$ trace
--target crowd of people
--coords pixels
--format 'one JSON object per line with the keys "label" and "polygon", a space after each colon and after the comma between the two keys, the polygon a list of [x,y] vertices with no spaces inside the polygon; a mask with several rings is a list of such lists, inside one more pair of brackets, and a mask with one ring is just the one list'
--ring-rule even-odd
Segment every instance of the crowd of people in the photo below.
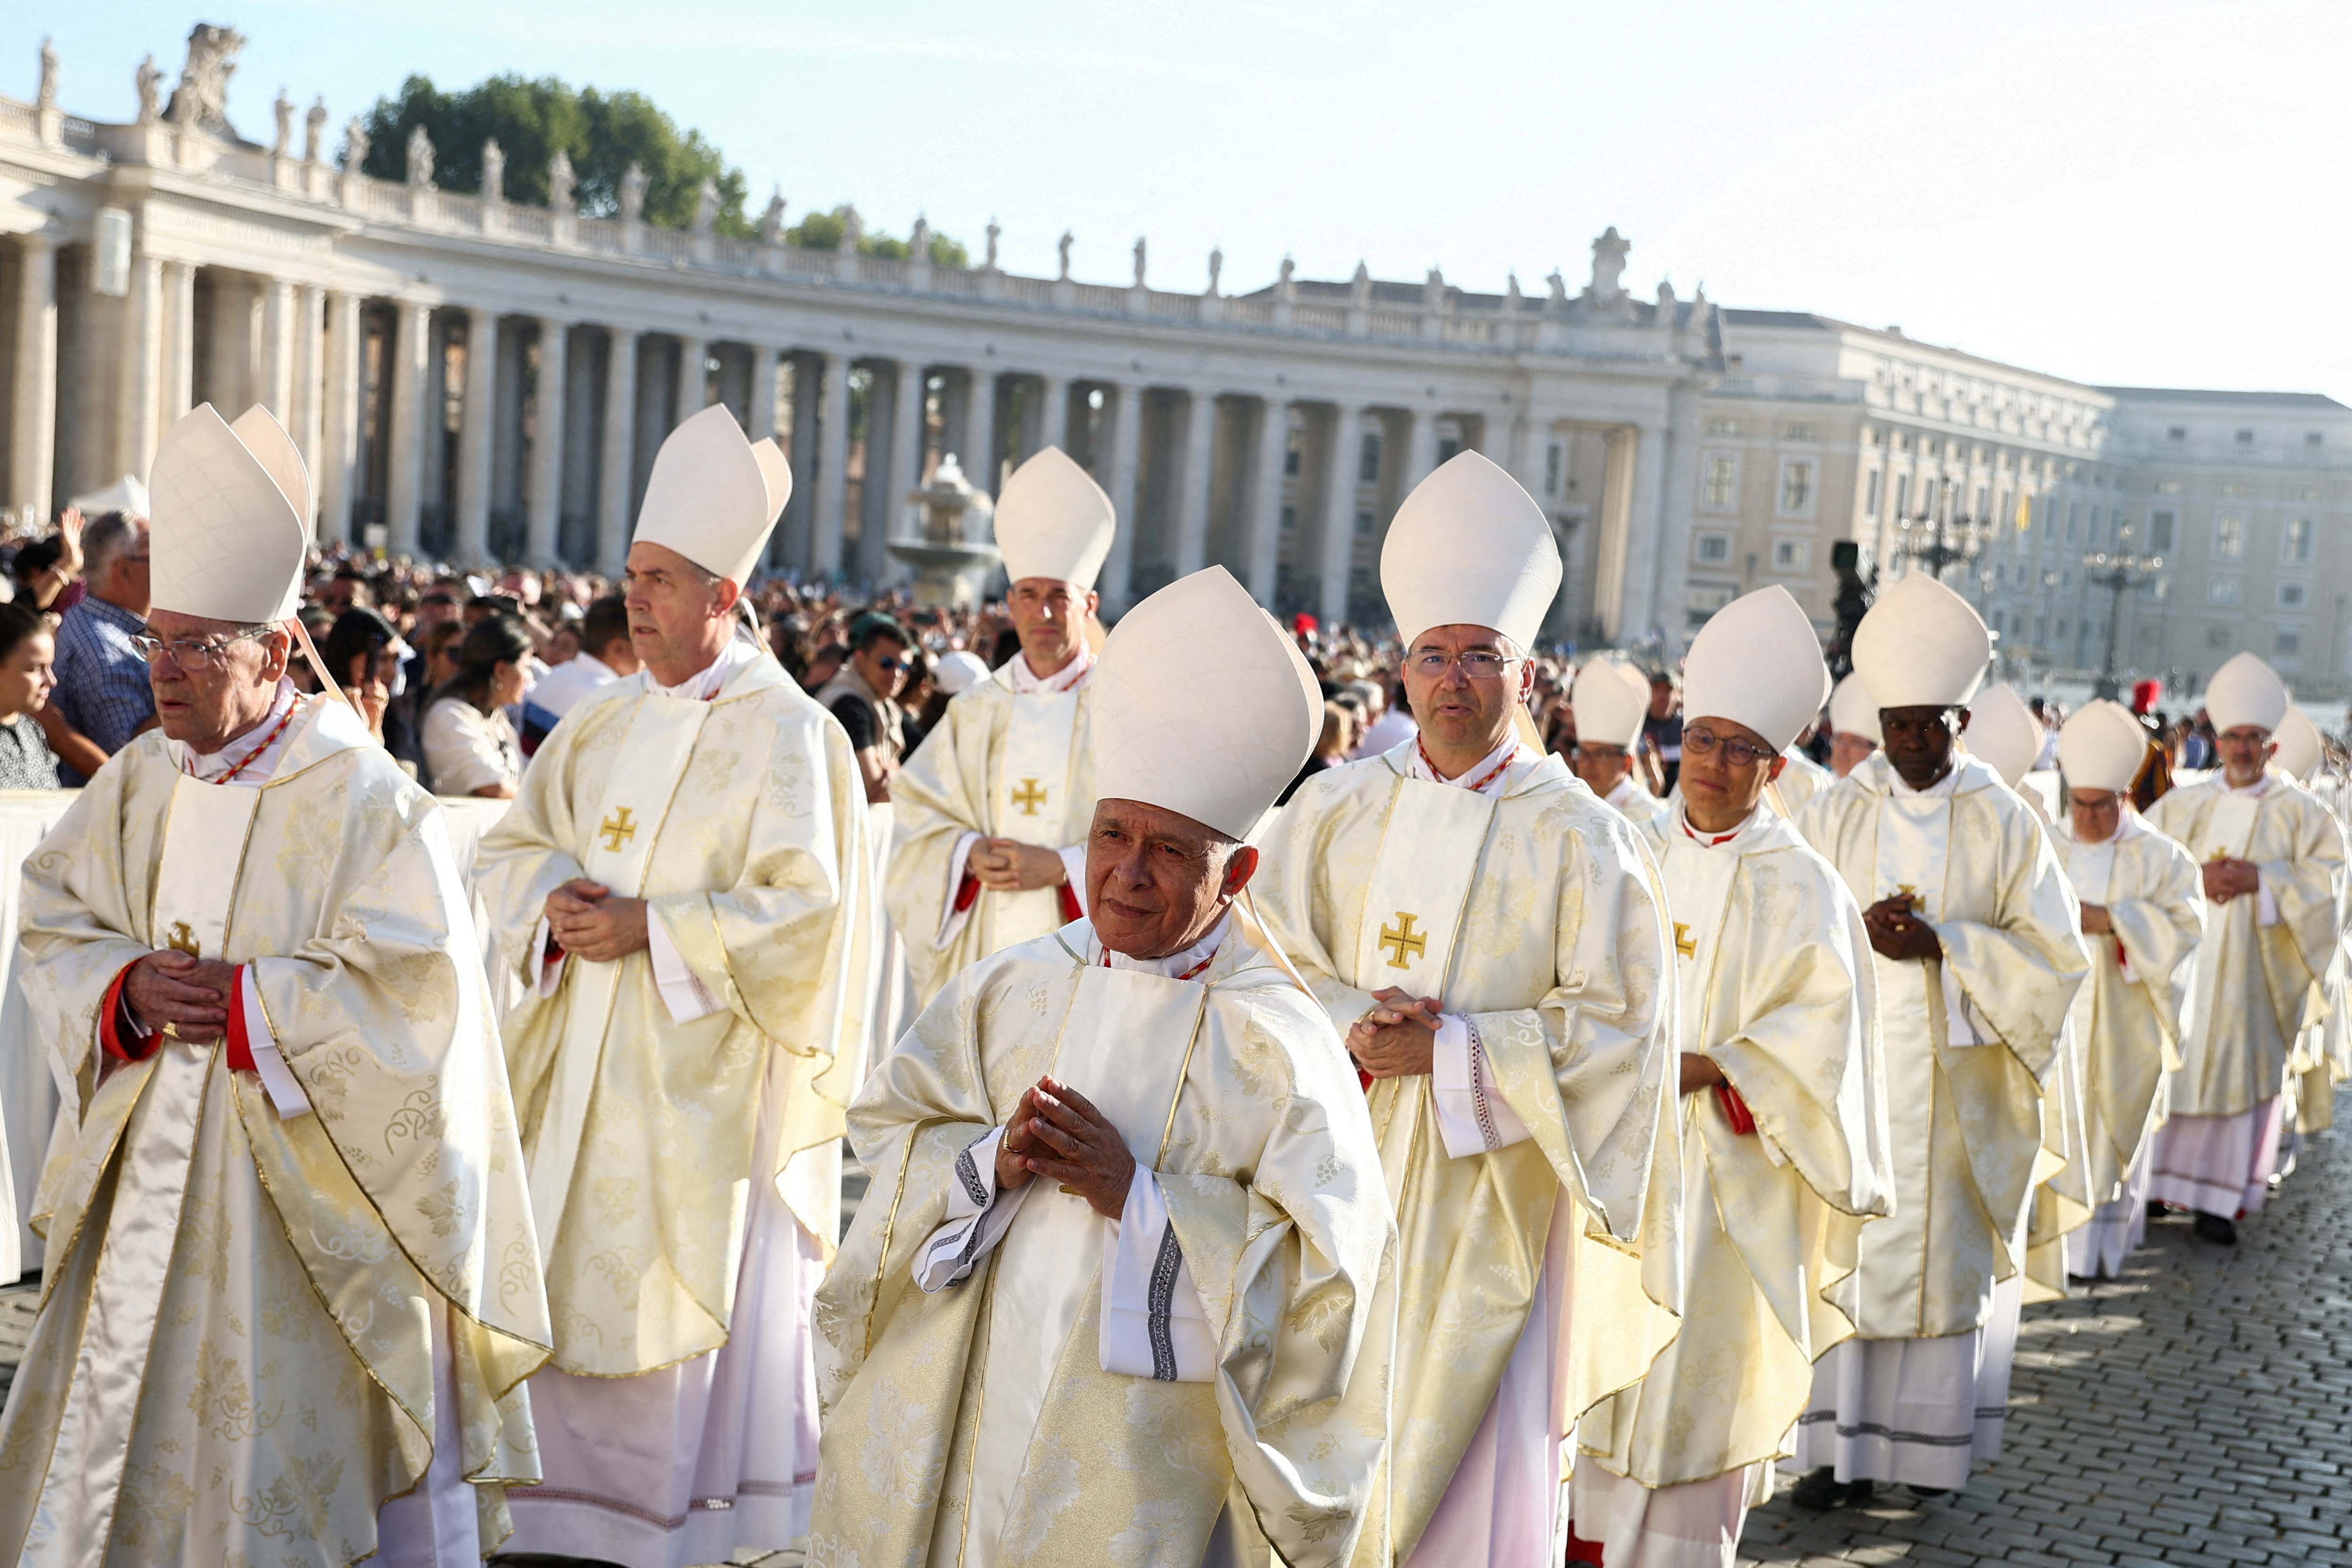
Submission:
{"label": "crowd of people", "polygon": [[[1718,611],[1673,669],[1538,651],[1563,568],[1541,507],[1476,452],[1455,455],[1408,495],[1381,544],[1391,637],[1270,618],[1222,567],[1171,582],[1105,628],[1096,589],[1118,520],[1087,472],[1049,447],[1008,477],[993,513],[1010,588],[985,607],[941,609],[758,577],[792,475],[719,407],[681,423],[656,458],[624,575],[419,571],[308,548],[308,479],[275,420],[203,407],[173,426],[154,463],[152,518],[73,519],[0,613],[0,768],[82,786],[23,874],[21,976],[32,1042],[69,1088],[33,1211],[47,1241],[44,1298],[0,1427],[0,1548],[31,1563],[305,1560],[684,1567],[794,1544],[824,1568],[1011,1563],[1731,1567],[1747,1513],[1792,1462],[1800,1507],[1931,1506],[1998,1453],[2021,1307],[2118,1269],[2153,1217],[2231,1246],[2352,1073],[2343,789],[2282,678],[2249,654],[2222,668],[2185,728],[2147,690],[2065,713],[1986,680],[1994,648],[1978,613],[1930,575],[1898,579],[1859,624],[1842,680],[1796,599],[1768,587]],[[466,858],[434,794],[512,800]],[[845,1142],[871,1184],[841,1226]]]}

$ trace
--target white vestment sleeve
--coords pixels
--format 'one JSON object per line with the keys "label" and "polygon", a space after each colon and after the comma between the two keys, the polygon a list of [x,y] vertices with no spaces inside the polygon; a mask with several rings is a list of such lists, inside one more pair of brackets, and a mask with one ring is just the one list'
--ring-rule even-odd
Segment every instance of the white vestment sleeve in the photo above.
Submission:
{"label": "white vestment sleeve", "polygon": [[1948,963],[1939,965],[1948,1026],[1947,1044],[1954,1047],[1971,1047],[1987,1043],[1994,1037],[1989,1026],[1969,999],[1951,965]]}
{"label": "white vestment sleeve", "polygon": [[285,1064],[259,999],[250,963],[239,967],[237,1005],[241,1008],[247,1044],[257,1073],[282,1121],[311,1113],[314,1109],[299,1081]]}
{"label": "white vestment sleeve", "polygon": [[1085,844],[1064,847],[1056,852],[1064,866],[1070,891],[1079,905],[1082,917],[1088,913],[1086,887],[1087,853]]}
{"label": "white vestment sleeve", "polygon": [[949,862],[941,922],[935,940],[935,948],[945,949],[954,941],[971,916],[972,906],[958,910],[958,894],[965,876],[970,853],[983,836],[968,830],[959,837]]}
{"label": "white vestment sleeve", "polygon": [[2267,874],[2258,869],[2257,912],[2258,926],[2267,928],[2280,924],[2280,910],[2273,890]]}
{"label": "white vestment sleeve", "polygon": [[1466,1016],[1442,1013],[1433,1048],[1432,1088],[1433,1105],[1447,1156],[1457,1159],[1487,1152],[1528,1140],[1532,1134],[1497,1089],[1481,1041]]}
{"label": "white vestment sleeve", "polygon": [[944,1221],[919,1248],[912,1266],[916,1284],[928,1294],[966,1279],[979,1259],[998,1243],[1034,1183],[1034,1178],[1006,1195],[998,1192],[995,1182],[995,1156],[1005,1129],[1000,1127],[963,1149],[953,1164],[954,1180],[945,1203]]}
{"label": "white vestment sleeve", "polygon": [[646,914],[649,953],[656,987],[673,1023],[685,1024],[719,1011],[719,1004],[681,958],[661,919],[649,908]]}
{"label": "white vestment sleeve", "polygon": [[565,955],[561,951],[551,953],[548,951],[552,931],[548,921],[543,917],[537,924],[528,951],[532,970],[531,976],[536,994],[542,999],[553,996],[559,982]]}
{"label": "white vestment sleeve", "polygon": [[1102,1247],[1098,1362],[1105,1372],[1166,1382],[1207,1383],[1218,1366],[1218,1351],[1153,1173],[1138,1166],[1119,1220],[1107,1221]]}

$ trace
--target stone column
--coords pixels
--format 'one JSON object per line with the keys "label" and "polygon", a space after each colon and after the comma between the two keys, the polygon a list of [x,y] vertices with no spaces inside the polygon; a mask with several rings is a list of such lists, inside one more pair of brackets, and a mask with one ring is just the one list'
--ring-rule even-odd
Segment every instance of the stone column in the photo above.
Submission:
{"label": "stone column", "polygon": [[1324,513],[1316,563],[1319,583],[1318,618],[1328,626],[1347,620],[1355,547],[1355,518],[1360,485],[1363,410],[1343,404],[1336,407],[1324,487]]}
{"label": "stone column", "polygon": [[845,479],[849,420],[848,359],[843,354],[811,353],[807,362],[820,378],[817,471],[809,568],[814,576],[828,579],[842,572],[845,523]]}
{"label": "stone column", "polygon": [[260,400],[282,425],[290,426],[293,419],[293,392],[295,382],[295,293],[293,285],[282,279],[268,279],[262,285],[263,331]]}
{"label": "stone column", "polygon": [[673,427],[702,410],[707,404],[708,384],[705,364],[708,355],[708,342],[699,337],[690,338],[680,336],[679,341],[679,357]]}
{"label": "stone column", "polygon": [[526,476],[527,505],[526,560],[534,568],[558,565],[563,454],[564,411],[569,323],[542,317],[539,323],[538,365],[534,384],[529,468]]}
{"label": "stone column", "polygon": [[1437,410],[1408,410],[1409,426],[1405,468],[1400,476],[1396,494],[1400,504],[1422,480],[1427,478],[1436,466],[1437,434],[1436,430]]}
{"label": "stone column", "polygon": [[996,428],[996,374],[983,366],[971,370],[965,438],[967,450],[960,455],[968,482],[993,497],[1000,486]]}
{"label": "stone column", "polygon": [[44,233],[24,235],[19,243],[20,273],[10,436],[10,501],[21,510],[30,510],[36,525],[46,523],[51,512],[56,425],[58,364],[57,239]]}
{"label": "stone column", "polygon": [[497,419],[495,411],[499,317],[494,310],[468,309],[457,461],[458,465],[453,551],[457,564],[469,567],[488,564],[488,532]]}
{"label": "stone column", "polygon": [[1288,428],[1288,403],[1278,396],[1261,397],[1248,507],[1241,550],[1244,582],[1261,605],[1273,605],[1279,560],[1281,495],[1285,479]]}
{"label": "stone column", "polygon": [[[884,490],[882,515],[887,521],[884,542],[902,538],[909,505],[907,497],[920,483],[925,438],[925,370],[921,363],[903,361],[895,365],[891,462],[878,470],[869,463],[869,473],[879,472]],[[887,554],[877,550],[877,558],[884,573],[892,570]]]}
{"label": "stone column", "polygon": [[599,480],[598,567],[606,576],[618,576],[625,563],[635,510],[635,448],[637,412],[637,368],[639,333],[617,327],[611,329]]}
{"label": "stone column", "polygon": [[419,543],[424,459],[425,395],[432,321],[431,308],[417,302],[401,301],[392,351],[391,397],[386,518],[389,552],[415,555]]}
{"label": "stone column", "polygon": [[[195,329],[194,264],[184,262],[167,263],[165,273],[166,313],[170,327],[163,384],[163,423],[166,427],[194,407],[194,368]],[[306,458],[316,475],[318,457],[314,448],[306,450]]]}
{"label": "stone column", "polygon": [[330,291],[327,297],[328,354],[323,402],[325,412],[322,465],[319,474],[321,504],[319,535],[327,542],[352,538],[351,511],[356,491],[361,400],[362,325],[359,296],[344,291]]}
{"label": "stone column", "polygon": [[[304,285],[297,295],[295,426],[292,434],[308,469],[314,478],[312,489],[314,510],[319,498],[315,479],[323,465],[324,398],[327,366],[324,319],[325,291],[318,286]],[[316,515],[303,521],[316,531]]]}
{"label": "stone column", "polygon": [[1125,612],[1131,599],[1132,564],[1140,521],[1137,513],[1144,387],[1126,383],[1113,389],[1113,426],[1107,488],[1118,520],[1111,549],[1097,584],[1104,612],[1114,615]]}
{"label": "stone column", "polygon": [[775,416],[778,351],[772,345],[754,343],[749,348],[750,368],[748,386],[746,428],[747,438],[753,442],[776,436]]}
{"label": "stone column", "polygon": [[1203,567],[1211,501],[1216,417],[1216,394],[1210,388],[1195,387],[1189,390],[1184,447],[1173,552],[1173,575],[1179,579]]}
{"label": "stone column", "polygon": [[1053,447],[1067,451],[1069,443],[1067,432],[1070,386],[1068,377],[1042,374],[1038,378],[1041,400],[1039,428],[1039,447]]}
{"label": "stone column", "polygon": [[125,301],[125,347],[118,429],[121,434],[118,458],[121,472],[144,478],[150,469],[159,438],[163,362],[163,299],[162,262],[141,253],[133,258],[129,298]]}

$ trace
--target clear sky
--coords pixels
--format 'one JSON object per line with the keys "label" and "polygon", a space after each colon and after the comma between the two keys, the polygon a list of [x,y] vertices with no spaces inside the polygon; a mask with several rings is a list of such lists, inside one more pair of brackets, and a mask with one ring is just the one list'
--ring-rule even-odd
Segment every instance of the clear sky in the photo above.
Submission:
{"label": "clear sky", "polygon": [[1229,292],[1263,285],[1288,251],[1305,276],[1346,277],[1361,257],[1379,277],[1417,279],[1433,264],[1462,286],[1496,290],[1513,268],[1530,294],[1556,265],[1580,288],[1594,235],[1614,224],[1634,245],[1626,281],[1647,292],[1662,275],[1729,305],[1816,310],[2088,381],[2325,391],[2352,402],[2352,6],[2342,0],[1797,0],[1598,5],[1582,0],[870,0],[820,7],[788,0],[403,0],[18,1],[0,16],[0,93],[30,98],[40,37],[56,35],[68,112],[126,120],[142,53],[175,75],[193,21],[226,23],[248,36],[229,107],[245,135],[267,141],[276,89],[326,96],[336,126],[415,70],[453,88],[505,70],[645,91],[746,169],[756,208],[780,185],[793,213],[853,200],[872,225],[903,235],[918,211],[977,250],[993,215],[1009,268],[1049,273],[1066,226],[1080,278],[1124,283],[1135,237],[1149,236],[1152,283],[1202,288],[1210,247],[1223,246]]}

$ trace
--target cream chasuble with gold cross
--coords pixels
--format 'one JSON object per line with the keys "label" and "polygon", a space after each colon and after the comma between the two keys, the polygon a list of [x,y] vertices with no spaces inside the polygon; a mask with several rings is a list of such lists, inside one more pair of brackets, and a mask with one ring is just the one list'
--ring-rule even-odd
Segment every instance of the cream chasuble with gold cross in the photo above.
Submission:
{"label": "cream chasuble with gold cross", "polygon": [[[513,1112],[468,907],[442,815],[341,704],[313,699],[292,707],[281,745],[261,741],[244,776],[221,784],[184,773],[160,731],[142,736],[96,775],[25,866],[23,983],[35,1029],[66,1091],[66,1111],[35,1208],[49,1248],[40,1310],[0,1429],[0,1557],[29,1563],[133,1565],[276,1560],[295,1541],[317,1562],[472,1555],[508,1535],[506,1485],[541,1473],[522,1380],[546,1359],[549,1328]],[[232,1071],[226,1048],[164,1037],[136,1062],[100,1050],[100,1014],[125,966],[166,945],[238,965],[245,1025],[260,1072]]]}
{"label": "cream chasuble with gold cross", "polygon": [[1663,894],[1634,828],[1572,777],[1559,759],[1520,747],[1490,782],[1486,764],[1464,775],[1484,792],[1417,776],[1414,740],[1385,754],[1312,776],[1274,821],[1253,890],[1269,930],[1343,1032],[1388,985],[1441,998],[1446,1016],[1431,1077],[1377,1080],[1368,1100],[1401,1227],[1395,1292],[1400,1346],[1385,1494],[1397,1558],[1411,1554],[1454,1489],[1463,1512],[1499,1520],[1475,1552],[1552,1533],[1561,1479],[1556,1443],[1587,1407],[1642,1376],[1674,1333],[1679,1304],[1680,1145],[1674,1109],[1675,1008]]}

